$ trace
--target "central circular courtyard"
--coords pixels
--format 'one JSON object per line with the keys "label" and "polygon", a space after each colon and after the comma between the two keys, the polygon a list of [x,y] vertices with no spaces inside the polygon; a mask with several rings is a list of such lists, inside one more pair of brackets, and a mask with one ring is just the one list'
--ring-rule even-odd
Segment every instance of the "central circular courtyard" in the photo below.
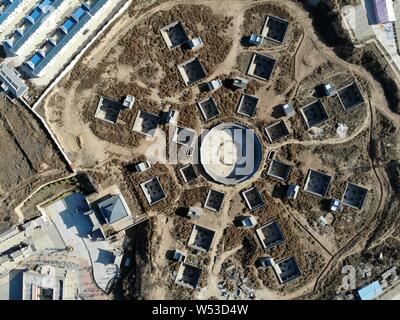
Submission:
{"label": "central circular courtyard", "polygon": [[206,133],[202,135],[202,139],[200,147],[200,161],[207,175],[216,182],[228,185],[234,185],[245,181],[251,178],[257,172],[261,165],[263,152],[260,140],[256,133],[251,129],[241,124],[229,122],[220,124],[214,127]]}

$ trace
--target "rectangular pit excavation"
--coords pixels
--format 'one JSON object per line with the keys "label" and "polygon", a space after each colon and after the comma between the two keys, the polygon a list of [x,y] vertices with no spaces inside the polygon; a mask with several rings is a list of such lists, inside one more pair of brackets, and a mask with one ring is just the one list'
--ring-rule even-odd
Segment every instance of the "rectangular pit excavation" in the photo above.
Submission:
{"label": "rectangular pit excavation", "polygon": [[179,169],[180,172],[185,183],[189,183],[189,182],[193,181],[198,178],[198,175],[195,168],[192,164],[187,165]]}
{"label": "rectangular pit excavation", "polygon": [[261,80],[266,81],[270,80],[274,71],[277,60],[257,53],[254,53],[248,68],[247,74]]}
{"label": "rectangular pit excavation", "polygon": [[289,25],[289,22],[283,19],[273,16],[267,16],[264,25],[261,35],[266,38],[275,42],[279,43],[283,43],[285,39]]}
{"label": "rectangular pit excavation", "polygon": [[305,191],[320,197],[325,197],[329,188],[332,177],[328,175],[321,172],[310,169],[305,183],[304,189]]}
{"label": "rectangular pit excavation", "polygon": [[272,160],[267,172],[268,175],[283,181],[287,181],[288,178],[292,169],[292,165],[287,164],[283,162],[276,160]]}
{"label": "rectangular pit excavation", "polygon": [[300,111],[305,121],[308,128],[311,128],[325,122],[329,119],[329,117],[325,108],[321,100],[318,100],[300,108]]}
{"label": "rectangular pit excavation", "polygon": [[301,272],[296,261],[294,257],[293,256],[288,258],[287,258],[280,261],[273,266],[280,283],[283,284],[287,283],[301,276]]}
{"label": "rectangular pit excavation", "polygon": [[359,210],[363,208],[368,193],[368,189],[349,182],[347,182],[346,188],[344,193],[343,195],[342,204]]}
{"label": "rectangular pit excavation", "polygon": [[182,263],[179,268],[177,274],[175,281],[175,283],[191,289],[197,289],[200,279],[202,270],[201,269],[190,264],[184,263]]}
{"label": "rectangular pit excavation", "polygon": [[199,108],[205,120],[207,121],[213,118],[218,116],[220,113],[220,112],[215,101],[211,95],[210,97],[206,98],[206,99],[199,102],[198,103]]}
{"label": "rectangular pit excavation", "polygon": [[189,39],[185,30],[182,23],[180,21],[176,21],[160,29],[161,34],[167,46],[170,50],[174,49],[182,45],[188,41]]}
{"label": "rectangular pit excavation", "polygon": [[353,83],[342,88],[338,90],[338,96],[341,103],[344,109],[345,110],[349,110],[358,106],[365,102],[364,98],[356,82],[353,82]]}
{"label": "rectangular pit excavation", "polygon": [[215,231],[202,227],[198,225],[193,225],[193,227],[191,235],[188,242],[188,246],[197,250],[207,252],[210,250],[215,233]]}
{"label": "rectangular pit excavation", "polygon": [[256,230],[257,235],[264,249],[270,249],[284,242],[285,241],[285,237],[278,223],[275,220],[261,227]]}
{"label": "rectangular pit excavation", "polygon": [[114,124],[117,122],[120,112],[122,108],[122,104],[119,102],[115,100],[105,97],[102,96],[99,101],[95,114],[95,118],[105,121],[109,123]]}
{"label": "rectangular pit excavation", "polygon": [[197,57],[189,60],[177,66],[186,86],[190,86],[206,77],[206,72],[201,63],[199,59]]}
{"label": "rectangular pit excavation", "polygon": [[190,148],[193,144],[197,135],[195,131],[189,128],[177,127],[173,136],[172,140],[173,142],[186,147]]}
{"label": "rectangular pit excavation", "polygon": [[212,189],[210,189],[207,196],[204,206],[204,208],[208,209],[215,212],[219,212],[222,207],[225,194],[222,192],[217,191]]}
{"label": "rectangular pit excavation", "polygon": [[269,139],[270,143],[274,143],[278,141],[287,137],[290,133],[284,120],[275,123],[265,128],[265,131]]}
{"label": "rectangular pit excavation", "polygon": [[134,124],[132,130],[133,131],[150,137],[154,137],[157,128],[159,123],[160,123],[160,117],[154,114],[145,111],[139,110]]}
{"label": "rectangular pit excavation", "polygon": [[262,195],[256,187],[254,187],[250,189],[242,192],[242,195],[245,200],[246,204],[251,211],[254,211],[265,206],[265,203]]}
{"label": "rectangular pit excavation", "polygon": [[163,200],[167,197],[162,186],[160,182],[159,177],[154,177],[140,184],[140,186],[147,200],[150,205],[153,205]]}
{"label": "rectangular pit excavation", "polygon": [[242,94],[238,106],[237,113],[244,116],[250,117],[254,117],[256,112],[257,105],[259,100],[259,98],[255,96],[247,94]]}

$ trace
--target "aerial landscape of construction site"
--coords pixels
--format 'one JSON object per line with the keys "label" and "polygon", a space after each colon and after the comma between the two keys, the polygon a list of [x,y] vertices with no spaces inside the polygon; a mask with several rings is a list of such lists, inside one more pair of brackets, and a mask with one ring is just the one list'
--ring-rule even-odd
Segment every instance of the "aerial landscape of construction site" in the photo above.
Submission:
{"label": "aerial landscape of construction site", "polygon": [[396,18],[400,20],[400,1],[384,0],[198,0],[0,0],[0,300],[305,300],[400,300],[400,216],[400,77],[400,51]]}

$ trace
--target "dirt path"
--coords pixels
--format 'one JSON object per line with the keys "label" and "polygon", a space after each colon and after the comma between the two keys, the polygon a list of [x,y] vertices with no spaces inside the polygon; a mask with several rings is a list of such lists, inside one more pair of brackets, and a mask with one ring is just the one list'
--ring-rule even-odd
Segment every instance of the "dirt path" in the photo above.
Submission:
{"label": "dirt path", "polygon": [[[366,116],[363,122],[352,134],[345,138],[333,138],[322,141],[317,140],[301,141],[292,139],[270,146],[271,149],[278,149],[286,145],[293,144],[308,146],[343,144],[352,140],[369,128],[371,133],[376,121],[376,110],[380,111],[394,123],[396,127],[400,127],[400,116],[390,111],[383,93],[382,87],[364,69],[350,64],[338,58],[333,50],[325,46],[317,39],[309,17],[292,2],[287,2],[288,7],[298,12],[298,18],[306,35],[302,37],[296,50],[295,67],[295,82],[290,85],[296,87],[295,93],[302,80],[315,70],[302,67],[302,61],[307,58],[312,60],[316,52],[325,59],[341,66],[365,78],[372,88],[373,93]],[[46,119],[50,119],[49,124],[56,133],[62,145],[71,153],[77,167],[87,167],[108,161],[112,153],[117,158],[130,160],[136,150],[144,150],[145,143],[137,149],[131,150],[113,145],[97,138],[91,131],[88,125],[81,122],[76,106],[71,104],[75,90],[71,89],[68,94],[64,95],[65,105],[62,128],[52,124],[53,115],[49,113],[49,108],[45,108],[46,112]],[[82,61],[89,69],[96,67],[105,57],[112,48],[116,46],[120,38],[133,27],[160,10],[167,10],[180,3],[212,4],[214,10],[234,15],[232,32],[233,44],[231,49],[225,60],[210,77],[217,77],[221,74],[231,72],[241,49],[240,42],[240,30],[245,9],[251,4],[271,2],[269,1],[231,1],[227,9],[225,0],[216,5],[215,1],[186,1],[182,0],[165,3],[155,7],[140,16],[130,17],[126,14],[112,27],[102,40]],[[284,297],[286,299],[292,299],[297,298],[319,287],[332,269],[342,259],[355,250],[351,243],[363,240],[364,233],[377,218],[387,196],[385,177],[383,169],[376,167],[372,158],[371,163],[375,172],[375,178],[378,186],[379,203],[378,208],[364,228],[356,234],[341,248],[336,252],[306,227],[302,228],[311,235],[331,258],[324,269],[316,279],[299,290]],[[207,286],[200,294],[201,298],[219,297],[219,291],[217,287],[218,279],[222,263],[241,248],[239,246],[218,256],[217,245],[221,240],[225,229],[232,220],[228,213],[229,209],[228,205],[234,194],[260,178],[262,169],[258,174],[244,185],[237,188],[221,188],[226,191],[225,204],[220,216],[219,224],[216,231],[210,255],[211,264],[207,267]],[[265,299],[274,298],[283,298],[281,296],[265,288],[257,291],[257,296]],[[173,243],[167,236],[159,253],[168,250]],[[168,166],[170,174],[175,177],[173,168]],[[160,255],[154,259],[161,262],[164,256]],[[51,93],[63,94],[57,89]],[[82,124],[76,131],[76,123]],[[165,225],[159,231],[166,230]]]}
{"label": "dirt path", "polygon": [[[361,132],[368,126],[370,129],[370,140],[372,140],[373,130],[376,123],[376,113],[375,108],[381,112],[394,123],[396,127],[400,127],[400,116],[390,111],[381,86],[376,81],[366,70],[361,67],[350,64],[340,59],[332,49],[327,47],[319,42],[313,30],[310,19],[304,19],[303,26],[308,34],[312,35],[313,44],[327,60],[340,65],[360,75],[367,80],[371,87],[372,96],[369,102],[369,106],[368,110],[369,114],[363,124],[352,136],[350,140]],[[322,286],[325,279],[329,272],[342,260],[347,256],[363,248],[351,245],[357,242],[361,243],[369,237],[363,234],[369,230],[379,217],[379,212],[383,209],[385,201],[388,195],[387,186],[388,184],[386,174],[382,168],[377,168],[371,157],[371,165],[375,174],[375,180],[377,181],[379,202],[376,210],[371,216],[369,220],[362,229],[350,238],[345,245],[341,247],[328,263],[316,280],[313,291]],[[331,139],[330,143],[340,143],[339,141]],[[365,121],[370,121],[366,125]]]}
{"label": "dirt path", "polygon": [[[63,146],[68,152],[76,168],[82,167],[93,166],[110,158],[110,154],[117,154],[121,159],[129,160],[132,156],[132,150],[109,143],[96,137],[89,127],[89,124],[84,124],[79,116],[80,109],[73,104],[75,92],[74,87],[65,94],[58,88],[51,94],[58,94],[63,97],[65,102],[62,117],[62,126],[58,125],[54,114],[49,112],[51,108],[48,108],[49,99],[45,104],[45,115],[51,129],[55,134]],[[79,126],[75,125],[79,122]]]}
{"label": "dirt path", "polygon": [[97,46],[90,51],[90,53],[81,61],[90,69],[91,69],[98,65],[106,56],[110,50],[116,46],[120,38],[135,26],[141,22],[145,19],[158,11],[167,10],[180,3],[198,3],[194,2],[182,0],[176,0],[174,1],[165,3],[155,7],[142,15],[138,17],[137,15],[130,17],[127,13],[123,15],[115,25],[109,30],[105,36]]}
{"label": "dirt path", "polygon": [[[220,64],[216,70],[210,77],[211,78],[217,77],[217,76],[225,73],[228,74],[232,71],[236,63],[236,59],[238,55],[241,50],[240,41],[241,43],[241,34],[240,30],[244,19],[243,13],[245,9],[244,8],[243,3],[239,2],[232,2],[229,9],[229,13],[234,13],[233,26],[231,34],[233,43],[230,51],[223,63]],[[222,7],[224,11],[222,13],[227,15],[227,10],[224,4]]]}
{"label": "dirt path", "polygon": [[231,256],[235,254],[236,252],[242,248],[242,245],[239,246],[234,248],[228,251],[223,252],[223,253],[217,260],[212,269],[212,272],[214,276],[218,276],[220,272],[222,264],[226,260]]}
{"label": "dirt path", "polygon": [[223,207],[222,212],[219,213],[220,217],[220,224],[218,228],[215,233],[213,241],[214,244],[210,252],[210,259],[211,263],[207,268],[208,274],[206,291],[201,293],[199,296],[200,299],[209,299],[212,297],[220,297],[219,291],[217,286],[219,275],[219,271],[220,265],[216,265],[218,260],[217,251],[218,244],[222,238],[225,229],[232,220],[229,216],[229,211],[230,207],[229,204],[234,194],[231,189],[230,192],[225,195],[224,200],[225,205]]}

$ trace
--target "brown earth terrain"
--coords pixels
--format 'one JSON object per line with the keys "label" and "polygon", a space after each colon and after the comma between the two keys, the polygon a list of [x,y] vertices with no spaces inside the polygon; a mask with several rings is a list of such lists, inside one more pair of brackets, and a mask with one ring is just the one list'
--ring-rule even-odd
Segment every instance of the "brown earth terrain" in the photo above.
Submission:
{"label": "brown earth terrain", "polygon": [[0,212],[0,231],[18,222],[23,221],[24,217],[15,213],[14,208],[32,192],[41,185],[57,177],[68,174],[65,164],[57,152],[51,141],[42,127],[27,108],[19,104],[13,104],[2,96],[0,98],[0,130],[1,142],[0,146],[1,150],[0,165],[1,170],[0,179],[0,197],[1,201]]}
{"label": "brown earth terrain", "polygon": [[[119,284],[120,294],[117,298],[173,299],[224,298],[219,283],[236,298],[251,298],[246,293],[237,294],[239,283],[244,281],[258,299],[333,298],[341,280],[340,268],[345,264],[362,262],[374,265],[376,274],[396,261],[398,239],[398,200],[400,171],[398,146],[400,118],[395,112],[397,99],[390,100],[377,74],[369,74],[363,63],[372,57],[355,52],[351,59],[344,60],[315,33],[315,20],[296,2],[286,1],[223,1],[164,1],[141,6],[134,5],[95,45],[45,100],[41,109],[51,128],[78,169],[86,172],[102,186],[118,184],[137,219],[146,221],[128,231],[127,255],[133,256],[133,269],[125,272]],[[148,149],[157,144],[131,130],[138,111],[143,110],[159,114],[170,107],[180,111],[179,125],[198,131],[226,121],[240,122],[255,130],[261,138],[265,150],[263,166],[253,178],[240,185],[232,187],[219,185],[200,177],[189,184],[184,184],[179,171],[183,164],[163,163],[160,155],[154,157],[152,169],[138,174],[133,169],[135,164],[146,159]],[[20,203],[38,186],[65,173],[64,165],[28,111],[12,112],[15,106],[4,103],[5,107],[0,109],[1,134],[7,154],[0,159],[7,167],[0,179],[0,194],[7,209]],[[249,79],[248,93],[260,97],[255,118],[246,118],[235,113],[241,93],[224,87],[213,93],[221,115],[210,121],[205,121],[196,103],[209,95],[196,86],[185,87],[176,65],[197,55],[207,72],[207,81],[216,78],[226,80],[239,75]],[[315,87],[329,81],[338,88],[355,81],[359,84],[366,103],[351,110],[344,111],[336,97],[323,97],[330,119],[323,124],[308,130],[298,109],[315,99]],[[282,195],[286,184],[267,176],[266,171],[270,162],[265,159],[270,150],[276,151],[276,158],[294,165],[288,181],[303,187],[309,168],[334,176],[327,194],[323,199],[300,190],[297,200],[286,200]],[[285,234],[286,241],[272,250],[263,250],[254,229],[243,229],[233,225],[236,217],[250,214],[257,216],[259,226],[276,219]],[[267,14],[274,15],[291,22],[283,45],[267,40],[260,48],[248,47],[244,39],[252,33],[260,33]],[[201,35],[206,45],[194,53],[181,48],[169,50],[159,32],[160,28],[177,20],[181,20],[190,38]],[[178,249],[187,253],[187,261],[202,269],[199,289],[192,291],[173,282],[180,264],[166,260],[166,251]],[[337,215],[326,210],[329,199],[342,197],[347,180],[368,188],[368,198],[362,210],[346,208]],[[132,110],[123,110],[115,125],[93,118],[99,99],[103,95],[120,101],[128,94],[135,95],[136,103]],[[271,255],[276,261],[294,255],[303,276],[281,286],[272,269],[257,267],[256,260]],[[263,128],[281,118],[275,114],[278,105],[292,101],[297,114],[286,121],[290,130],[289,137],[272,144],[267,139]],[[278,60],[272,79],[266,82],[245,75],[251,58],[255,52],[274,57]],[[183,215],[189,206],[203,206],[209,188],[225,192],[223,208],[217,214],[206,209],[199,220],[191,221]],[[202,253],[186,246],[194,223],[216,231],[209,253]],[[139,184],[157,175],[167,195],[167,199],[153,206],[148,205]],[[266,207],[250,213],[239,193],[255,185],[264,197]],[[327,228],[321,228],[316,222],[321,215],[330,220]],[[341,137],[336,130],[339,123],[347,125],[347,134]],[[73,190],[70,183],[55,188],[55,193]],[[31,201],[31,205],[44,198],[49,190],[44,190]],[[5,227],[10,225],[16,217],[3,214]],[[384,251],[384,265],[379,265],[376,256]],[[22,212],[31,211],[29,205],[22,208]],[[162,127],[160,131],[167,133],[169,127]],[[28,130],[34,134],[22,135]]]}

